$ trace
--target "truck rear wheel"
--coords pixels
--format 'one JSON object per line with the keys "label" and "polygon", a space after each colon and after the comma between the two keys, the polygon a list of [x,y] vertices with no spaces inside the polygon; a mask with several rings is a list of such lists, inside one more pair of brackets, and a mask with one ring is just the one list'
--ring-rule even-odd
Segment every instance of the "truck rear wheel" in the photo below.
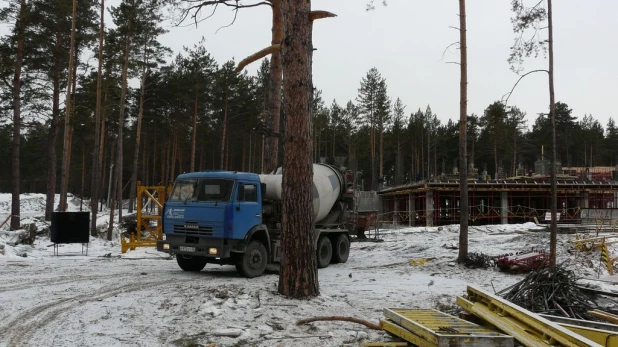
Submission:
{"label": "truck rear wheel", "polygon": [[250,278],[257,277],[263,274],[266,268],[268,256],[265,246],[259,241],[253,241],[250,242],[240,260],[236,265],[236,269],[243,277]]}
{"label": "truck rear wheel", "polygon": [[339,234],[334,239],[334,243],[332,259],[332,263],[343,263],[347,262],[349,256],[350,248],[350,242],[349,237],[345,234]]}
{"label": "truck rear wheel", "polygon": [[332,251],[332,244],[329,237],[325,236],[320,236],[317,247],[317,258],[318,268],[325,268],[330,264],[333,252]]}
{"label": "truck rear wheel", "polygon": [[206,266],[207,262],[207,258],[205,257],[177,254],[176,257],[177,262],[180,268],[185,271],[199,272]]}

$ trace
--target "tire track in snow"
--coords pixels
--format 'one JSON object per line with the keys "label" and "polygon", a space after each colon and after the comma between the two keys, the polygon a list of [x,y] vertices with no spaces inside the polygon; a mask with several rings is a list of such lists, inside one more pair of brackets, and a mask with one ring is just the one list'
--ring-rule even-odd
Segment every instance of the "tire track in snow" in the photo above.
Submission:
{"label": "tire track in snow", "polygon": [[30,340],[36,331],[59,319],[62,314],[88,302],[98,301],[126,292],[138,290],[145,288],[150,289],[154,286],[162,284],[170,284],[170,279],[162,279],[162,280],[137,283],[117,286],[100,290],[93,293],[89,293],[67,297],[36,306],[27,310],[0,327],[0,331],[4,333],[2,346],[28,346]]}
{"label": "tire track in snow", "polygon": [[126,277],[134,277],[134,274],[128,275],[124,274],[105,274],[107,275],[85,276],[76,277],[74,276],[65,276],[69,278],[63,279],[51,278],[46,280],[34,281],[27,282],[25,283],[21,282],[15,285],[0,285],[0,293],[15,291],[25,290],[43,286],[52,285],[62,285],[69,284],[77,282],[90,281],[92,280],[97,281],[111,278],[116,279]]}

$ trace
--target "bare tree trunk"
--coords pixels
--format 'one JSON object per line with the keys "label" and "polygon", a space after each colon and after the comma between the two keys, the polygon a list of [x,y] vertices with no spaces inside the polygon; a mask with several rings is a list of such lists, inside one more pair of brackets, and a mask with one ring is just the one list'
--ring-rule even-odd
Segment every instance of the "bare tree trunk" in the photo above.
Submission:
{"label": "bare tree trunk", "polygon": [[[117,187],[118,179],[113,179],[113,175],[114,151],[114,146],[113,144],[110,153],[110,162],[112,166],[110,169],[110,179],[109,181],[111,185],[108,191],[108,197],[109,219],[107,235],[107,240],[111,241],[113,237],[114,217],[115,203],[116,199],[115,195],[117,194]],[[118,140],[115,141],[118,142]]]}
{"label": "bare tree trunk", "polygon": [[547,0],[548,12],[548,35],[549,57],[549,83],[550,109],[552,125],[552,141],[551,164],[550,174],[551,188],[551,201],[550,205],[551,211],[550,238],[550,266],[553,267],[556,265],[557,250],[556,252],[557,238],[557,186],[555,169],[556,161],[556,128],[555,113],[556,111],[554,87],[554,69],[553,38],[552,0]]}
{"label": "bare tree trunk", "polygon": [[123,188],[123,142],[124,120],[125,109],[128,78],[128,68],[132,35],[132,19],[129,19],[125,41],[125,45],[123,55],[121,82],[121,87],[119,111],[118,136],[118,142],[117,151],[118,149],[116,168],[117,171],[116,176],[117,184],[115,184],[117,189],[116,197],[118,200],[118,221],[122,219],[123,196],[122,192]]}
{"label": "bare tree trunk", "polygon": [[383,122],[380,122],[379,127],[379,177],[382,178],[384,174],[384,127]]}
{"label": "bare tree trunk", "polygon": [[197,128],[198,108],[199,102],[198,104],[199,98],[199,80],[196,79],[195,87],[194,108],[193,122],[192,137],[191,153],[190,164],[190,170],[191,172],[195,171],[195,162],[196,148]]}
{"label": "bare tree trunk", "polygon": [[431,126],[428,122],[427,142],[427,179],[429,180],[431,177]]}
{"label": "bare tree trunk", "polygon": [[[275,133],[279,133],[280,125],[282,76],[281,59],[281,53],[277,50],[271,54],[270,67],[270,78],[268,108],[268,116],[266,119],[266,126]],[[281,44],[283,37],[283,18],[281,10],[281,0],[271,0],[272,16],[272,39],[271,44]],[[267,137],[266,146],[266,153],[263,173],[275,170],[279,165],[278,159],[279,157],[279,138],[275,136]]]}
{"label": "bare tree trunk", "polygon": [[222,123],[222,135],[221,139],[220,158],[220,169],[225,170],[225,154],[227,135],[228,108],[228,86],[226,81],[226,89],[224,99],[224,115]]}
{"label": "bare tree trunk", "polygon": [[[15,67],[12,92],[13,110],[13,128],[12,151],[12,167],[11,171],[12,181],[11,185],[12,189],[11,215],[10,230],[16,230],[20,228],[20,153],[21,128],[21,76],[23,59],[24,45],[25,16],[26,12],[26,0],[21,0],[18,20],[16,24],[17,38],[17,46],[15,60]],[[31,236],[31,242],[34,240]]]}
{"label": "bare tree trunk", "polygon": [[493,146],[494,154],[495,172],[495,174],[494,179],[498,179],[498,171],[499,173],[498,163],[497,144],[496,134],[494,134]]}
{"label": "bare tree trunk", "polygon": [[310,135],[312,126],[310,110],[312,91],[312,24],[310,20],[311,1],[283,0],[284,28],[285,36],[282,42],[282,55],[284,79],[285,121],[284,159],[283,165],[285,172],[282,185],[283,192],[282,229],[282,259],[278,290],[284,296],[294,298],[307,298],[319,295],[319,289],[313,218],[313,213],[306,213],[313,210],[312,197],[312,186],[313,168],[311,160],[312,140]]}
{"label": "bare tree trunk", "polygon": [[143,121],[144,105],[144,98],[146,86],[147,78],[147,71],[145,67],[144,67],[142,72],[141,87],[138,111],[137,123],[136,128],[136,135],[133,164],[131,179],[131,184],[129,200],[128,213],[132,213],[135,200],[137,192],[137,180],[139,157],[140,150],[141,130]]}
{"label": "bare tree trunk", "polygon": [[67,208],[67,200],[68,184],[70,171],[71,139],[71,124],[70,120],[71,116],[71,109],[73,78],[73,67],[75,55],[75,40],[76,20],[77,0],[73,0],[71,36],[70,41],[69,62],[67,82],[67,91],[65,101],[64,141],[63,150],[63,157],[61,179],[61,187],[59,205],[59,211],[65,212]]}
{"label": "bare tree trunk", "polygon": [[85,158],[86,148],[85,143],[84,141],[82,148],[82,160],[81,181],[80,202],[80,213],[83,209],[82,208],[84,196],[85,180]]}
{"label": "bare tree trunk", "polygon": [[516,176],[517,164],[517,125],[515,124],[514,138],[513,151],[513,166],[512,175],[515,176]]}
{"label": "bare tree trunk", "polygon": [[[60,113],[60,78],[61,68],[56,60],[54,66],[54,74],[52,83],[53,87],[52,96],[52,117],[48,134],[47,149],[48,171],[46,195],[45,221],[50,221],[54,208],[56,185],[57,170],[56,159],[57,156],[55,143],[57,138],[59,113]],[[61,36],[59,32],[56,32],[56,38],[55,47],[59,50],[62,45]]]}
{"label": "bare tree trunk", "polygon": [[101,158],[100,149],[101,143],[100,139],[101,133],[101,118],[102,77],[103,52],[104,32],[105,0],[101,0],[100,11],[99,49],[98,58],[97,84],[94,126],[94,142],[92,156],[91,192],[91,203],[90,201],[91,217],[90,234],[97,237],[97,222],[98,204],[100,193],[100,183]]}
{"label": "bare tree trunk", "polygon": [[171,150],[169,150],[171,161],[170,159],[171,164],[170,166],[169,181],[173,180],[175,176],[177,156],[178,152],[178,137],[177,130],[174,130],[173,135],[171,146]]}
{"label": "bare tree trunk", "polygon": [[460,195],[460,224],[459,243],[458,262],[462,263],[468,258],[468,225],[469,221],[468,210],[467,159],[467,86],[467,32],[466,21],[465,0],[459,0],[460,28],[460,101],[459,146],[459,155]]}

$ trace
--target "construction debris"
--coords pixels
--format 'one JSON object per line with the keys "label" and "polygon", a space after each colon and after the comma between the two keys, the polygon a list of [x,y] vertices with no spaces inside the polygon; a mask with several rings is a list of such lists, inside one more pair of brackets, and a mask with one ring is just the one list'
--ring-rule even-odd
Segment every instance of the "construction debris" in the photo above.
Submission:
{"label": "construction debris", "polygon": [[588,312],[589,314],[593,316],[614,324],[618,324],[618,315],[596,309]]}
{"label": "construction debris", "polygon": [[464,262],[464,266],[472,269],[481,268],[486,269],[495,266],[495,257],[489,256],[482,253],[472,252],[467,254],[467,256]]}
{"label": "construction debris", "polygon": [[383,330],[380,326],[374,323],[364,320],[353,317],[341,316],[321,316],[317,317],[309,318],[297,321],[296,324],[299,325],[305,324],[317,321],[345,321],[352,322],[364,325],[370,329],[379,330]]}
{"label": "construction debris", "polygon": [[596,303],[591,300],[577,285],[578,279],[572,271],[560,264],[552,268],[544,268],[535,270],[530,273],[521,281],[497,293],[509,301],[535,313],[542,313],[580,319],[591,318],[587,311],[597,307]]}
{"label": "construction debris", "polygon": [[520,273],[525,272],[543,267],[547,265],[547,260],[545,250],[533,250],[502,256],[497,258],[496,263],[497,266],[500,270],[509,272]]}
{"label": "construction debris", "polygon": [[468,286],[466,297],[457,297],[457,304],[467,311],[472,313],[501,331],[512,336],[521,344],[525,346],[565,346],[598,347],[603,346],[583,336],[573,332],[563,327],[500,297],[473,286]]}

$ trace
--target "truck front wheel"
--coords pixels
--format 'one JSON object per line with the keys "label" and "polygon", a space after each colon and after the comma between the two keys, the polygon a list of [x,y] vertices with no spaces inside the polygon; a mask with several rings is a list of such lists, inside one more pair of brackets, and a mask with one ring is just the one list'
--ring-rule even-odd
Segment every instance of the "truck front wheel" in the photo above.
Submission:
{"label": "truck front wheel", "polygon": [[350,248],[350,242],[349,237],[345,234],[339,234],[334,239],[334,243],[332,261],[334,263],[343,263],[347,262],[349,256]]}
{"label": "truck front wheel", "polygon": [[317,256],[318,268],[325,268],[330,264],[332,256],[332,244],[328,236],[321,236],[318,242],[317,249]]}
{"label": "truck front wheel", "polygon": [[240,260],[236,265],[237,270],[243,277],[250,278],[261,276],[264,272],[266,268],[268,256],[265,246],[260,242],[255,240],[250,242]]}
{"label": "truck front wheel", "polygon": [[185,271],[199,272],[205,267],[207,263],[207,259],[206,257],[177,254],[176,257],[177,262],[180,268]]}

